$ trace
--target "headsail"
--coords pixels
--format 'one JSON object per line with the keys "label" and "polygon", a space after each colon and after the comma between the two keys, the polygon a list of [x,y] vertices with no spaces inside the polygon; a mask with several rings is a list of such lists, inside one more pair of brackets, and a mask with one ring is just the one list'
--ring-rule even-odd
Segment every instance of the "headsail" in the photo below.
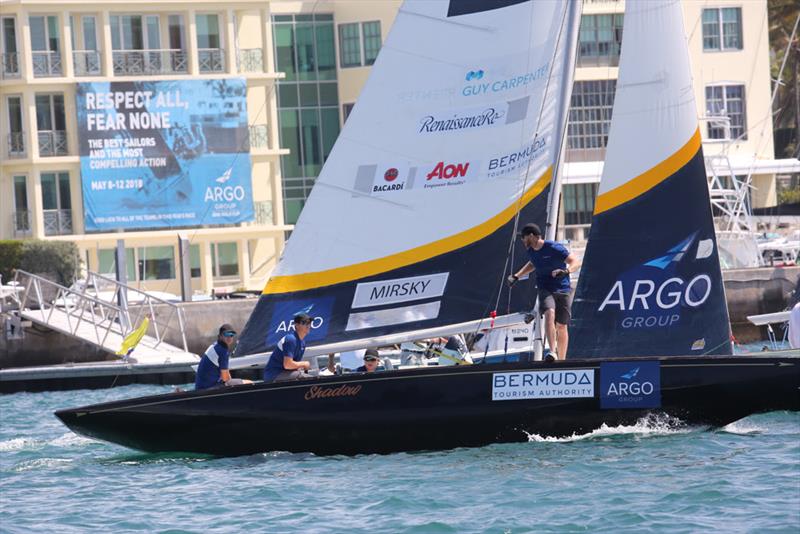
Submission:
{"label": "headsail", "polygon": [[304,310],[318,318],[307,340],[311,345],[465,322],[485,316],[497,297],[518,210],[524,221],[544,222],[550,174],[561,132],[555,122],[564,43],[565,3],[524,0],[407,0],[402,6],[359,99],[326,162],[279,263],[243,333],[238,354],[253,354],[270,348],[286,331],[293,313]]}
{"label": "headsail", "polygon": [[568,358],[642,355],[731,354],[730,329],[709,196],[680,2],[676,0],[630,0],[626,3],[625,24],[617,87],[605,164],[575,299]]}

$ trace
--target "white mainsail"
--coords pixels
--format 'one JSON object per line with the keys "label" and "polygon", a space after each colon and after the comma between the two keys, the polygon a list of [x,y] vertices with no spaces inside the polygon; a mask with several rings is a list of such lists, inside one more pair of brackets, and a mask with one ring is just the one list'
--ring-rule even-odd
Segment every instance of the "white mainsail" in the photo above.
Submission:
{"label": "white mainsail", "polygon": [[568,357],[595,357],[731,353],[730,329],[710,204],[681,6],[678,0],[627,0],[617,87],[604,168],[575,299]]}
{"label": "white mainsail", "polygon": [[548,188],[562,131],[556,119],[561,105],[568,2],[520,0],[407,0],[402,6],[357,103],[328,158],[279,262],[242,336],[240,355],[266,351],[285,333],[292,315],[303,310],[318,318],[307,340],[311,344],[338,342],[464,322],[486,317],[498,295],[518,212],[524,221],[544,223]]}

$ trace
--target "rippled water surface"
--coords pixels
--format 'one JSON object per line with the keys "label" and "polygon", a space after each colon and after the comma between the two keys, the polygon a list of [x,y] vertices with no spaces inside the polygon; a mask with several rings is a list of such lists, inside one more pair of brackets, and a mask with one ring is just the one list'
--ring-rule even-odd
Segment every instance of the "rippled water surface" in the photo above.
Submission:
{"label": "rippled water surface", "polygon": [[555,440],[533,435],[528,443],[439,452],[348,457],[319,457],[309,454],[273,453],[222,459],[198,456],[144,454],[72,435],[51,413],[58,408],[170,391],[168,387],[135,385],[111,390],[13,394],[0,397],[0,532],[142,531],[147,532],[492,532],[643,531],[800,532],[800,414],[780,412],[750,417],[720,430],[685,427],[654,418],[630,427],[602,428],[584,436]]}

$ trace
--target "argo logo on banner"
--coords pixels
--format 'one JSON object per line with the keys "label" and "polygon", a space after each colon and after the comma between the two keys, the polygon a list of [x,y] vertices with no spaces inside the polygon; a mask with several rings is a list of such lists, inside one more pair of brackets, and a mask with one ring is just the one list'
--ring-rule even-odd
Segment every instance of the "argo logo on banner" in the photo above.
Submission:
{"label": "argo logo on banner", "polygon": [[660,372],[660,363],[656,361],[640,361],[638,362],[602,362],[600,368],[600,379],[601,383],[600,404],[602,409],[615,408],[657,408],[661,406]]}
{"label": "argo logo on banner", "polygon": [[294,331],[293,317],[300,313],[305,313],[312,317],[311,329],[304,341],[309,342],[321,340],[326,337],[332,309],[335,300],[332,296],[313,300],[295,300],[276,303],[270,322],[269,329],[266,338],[266,346],[273,346],[284,336],[288,333]]}
{"label": "argo logo on banner", "polygon": [[698,233],[694,233],[669,250],[665,255],[655,258],[632,270],[625,273],[614,282],[597,310],[600,313],[618,313],[620,323],[623,328],[660,328],[679,324],[682,310],[701,307],[708,299],[712,291],[712,279],[710,275],[702,272],[696,272],[688,276],[679,274],[679,267],[692,266],[687,265],[713,256],[713,239],[699,240],[693,259],[689,253]]}

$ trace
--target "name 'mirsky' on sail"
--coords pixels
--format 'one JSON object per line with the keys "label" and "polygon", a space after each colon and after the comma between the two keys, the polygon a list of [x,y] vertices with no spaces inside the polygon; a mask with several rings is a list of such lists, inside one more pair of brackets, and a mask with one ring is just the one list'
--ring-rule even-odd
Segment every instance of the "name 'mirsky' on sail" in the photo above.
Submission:
{"label": "name 'mirsky' on sail", "polygon": [[[504,1],[489,5],[466,0],[407,0],[402,6],[366,84],[320,174],[282,256],[242,334],[238,355],[254,354],[270,349],[291,327],[291,316],[302,310],[316,317],[306,341],[313,345],[453,324],[485,317],[498,297],[517,211],[524,222],[544,223],[552,166],[561,134],[555,123],[565,42],[562,33],[567,5],[556,2]],[[515,290],[513,312],[531,306],[534,295]]]}
{"label": "name 'mirsky' on sail", "polygon": [[605,163],[574,303],[568,358],[593,358],[642,355],[731,354],[730,329],[710,202],[680,3],[672,0],[627,1],[618,80]]}

